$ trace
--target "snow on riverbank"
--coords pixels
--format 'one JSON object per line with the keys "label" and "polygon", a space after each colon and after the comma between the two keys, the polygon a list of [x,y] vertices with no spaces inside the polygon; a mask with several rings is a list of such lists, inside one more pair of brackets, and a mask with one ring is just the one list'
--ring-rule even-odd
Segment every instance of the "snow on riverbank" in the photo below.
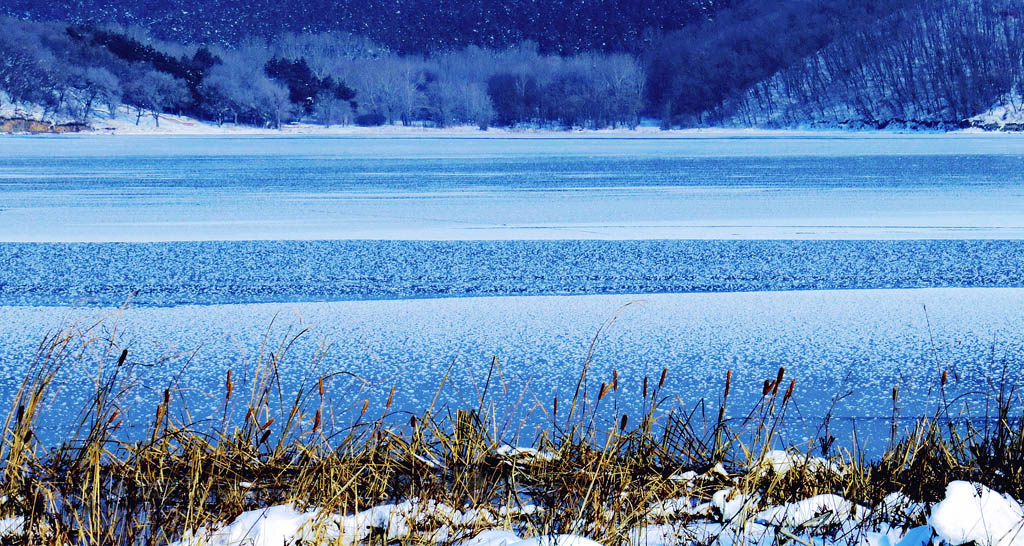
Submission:
{"label": "snow on riverbank", "polygon": [[[803,128],[781,129],[769,129],[752,127],[710,127],[662,130],[657,120],[647,119],[637,128],[569,129],[547,126],[524,126],[512,128],[496,127],[481,131],[475,124],[438,128],[421,124],[409,126],[393,125],[369,127],[349,125],[345,126],[327,126],[305,123],[290,123],[279,128],[261,127],[228,123],[219,125],[187,116],[161,113],[158,118],[149,113],[139,116],[135,110],[123,105],[112,114],[101,106],[87,122],[93,134],[132,135],[241,136],[245,135],[286,136],[338,136],[375,138],[382,137],[520,138],[572,137],[577,138],[724,138],[747,137],[838,137],[847,136],[866,137],[899,134],[921,134],[921,131],[895,129],[883,130],[807,129]],[[0,118],[13,118],[43,119],[46,112],[38,105],[13,105],[0,90]],[[980,124],[991,123],[1001,126],[1010,122],[1019,122],[1020,112],[1016,110],[1008,117],[1009,105],[998,105],[992,110],[972,119]],[[977,134],[981,129],[974,128],[963,131],[954,131],[946,134]],[[54,122],[61,123],[77,121],[63,116]],[[993,130],[993,134],[1007,134]]]}
{"label": "snow on riverbank", "polygon": [[[675,500],[689,508],[675,521],[666,521],[662,513],[652,509],[644,523],[628,531],[629,543],[648,546],[674,546],[682,544],[714,544],[720,546],[764,546],[790,540],[800,544],[878,546],[956,546],[972,542],[978,546],[1021,546],[1024,542],[1024,512],[1017,500],[975,483],[956,481],[948,485],[945,498],[931,507],[914,503],[899,494],[891,494],[875,507],[858,506],[837,495],[820,495],[792,503],[747,511],[728,510],[717,502],[700,504],[690,499]],[[373,535],[387,542],[409,540],[429,544],[447,543],[462,546],[598,546],[595,541],[576,535],[545,535],[522,539],[520,529],[500,529],[492,512],[477,509],[462,511],[443,504],[414,501],[379,506],[348,516],[325,513],[318,509],[301,510],[290,504],[243,512],[231,522],[218,527],[190,532],[172,546],[274,546],[284,544],[355,544]],[[430,531],[419,530],[428,519],[435,523]],[[730,493],[725,489],[714,496],[723,499]]]}

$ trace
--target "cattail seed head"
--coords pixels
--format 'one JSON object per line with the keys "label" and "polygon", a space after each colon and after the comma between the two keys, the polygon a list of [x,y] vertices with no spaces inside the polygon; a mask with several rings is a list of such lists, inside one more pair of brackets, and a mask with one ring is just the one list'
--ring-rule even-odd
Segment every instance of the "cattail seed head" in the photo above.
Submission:
{"label": "cattail seed head", "polygon": [[790,384],[784,396],[784,403],[788,401],[792,396],[794,391],[795,383],[795,379],[793,379]]}
{"label": "cattail seed head", "polygon": [[553,403],[553,416],[557,416],[558,408],[558,398],[554,396]]}
{"label": "cattail seed head", "polygon": [[628,416],[625,414],[623,414],[620,421],[620,431],[624,431],[627,425],[628,421]]}
{"label": "cattail seed head", "polygon": [[662,389],[666,380],[668,371],[667,367],[663,369],[658,386],[659,390]]}
{"label": "cattail seed head", "polygon": [[617,391],[618,389],[618,379],[617,370],[613,370],[613,377],[612,386],[613,390]]}
{"label": "cattail seed head", "polygon": [[731,369],[727,371],[727,374],[725,386],[723,398],[727,399],[730,391],[731,385],[731,381],[732,371]]}
{"label": "cattail seed head", "polygon": [[643,379],[643,398],[647,399],[648,389],[648,378],[645,376]]}
{"label": "cattail seed head", "polygon": [[777,377],[773,385],[772,390],[772,394],[774,397],[777,393],[785,374],[785,367],[780,367],[778,371]]}
{"label": "cattail seed head", "polygon": [[600,387],[599,393],[598,396],[598,401],[601,401],[606,394],[608,390],[608,387],[606,383],[602,383]]}
{"label": "cattail seed head", "polygon": [[394,384],[391,388],[385,407],[385,409],[391,408],[390,407],[392,403],[395,391],[395,387]]}
{"label": "cattail seed head", "polygon": [[369,402],[368,400],[364,400],[360,414],[362,415],[365,414],[368,408]]}
{"label": "cattail seed head", "polygon": [[898,398],[898,387],[894,386],[892,390],[892,398],[893,402],[896,402]]}
{"label": "cattail seed head", "polygon": [[945,386],[947,382],[948,377],[947,376],[948,372],[947,370],[943,370],[941,378],[941,386]]}
{"label": "cattail seed head", "polygon": [[321,409],[317,409],[314,419],[313,428],[314,431],[318,430],[321,424]]}
{"label": "cattail seed head", "polygon": [[764,380],[762,392],[762,396],[767,396],[770,391],[771,391],[772,384],[768,379]]}

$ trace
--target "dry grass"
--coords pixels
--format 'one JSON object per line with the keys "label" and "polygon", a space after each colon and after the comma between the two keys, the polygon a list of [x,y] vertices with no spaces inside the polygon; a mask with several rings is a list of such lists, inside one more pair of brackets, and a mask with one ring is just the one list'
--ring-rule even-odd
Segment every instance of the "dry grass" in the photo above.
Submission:
{"label": "dry grass", "polygon": [[[666,410],[665,373],[643,380],[641,417],[616,416],[612,429],[596,427],[598,413],[620,386],[618,374],[604,379],[596,395],[587,392],[589,361],[583,368],[576,396],[549,406],[550,426],[531,440],[540,456],[499,454],[503,437],[493,425],[501,419],[481,401],[476,409],[430,407],[419,415],[399,418],[391,411],[394,393],[385,401],[383,415],[367,416],[367,403],[355,402],[360,418],[350,427],[328,433],[323,378],[315,378],[286,400],[277,374],[290,340],[262,355],[254,379],[243,385],[227,374],[222,389],[223,419],[217,423],[192,421],[175,390],[165,390],[144,431],[123,432],[125,398],[131,390],[132,364],[110,342],[110,369],[98,371],[94,396],[82,412],[76,434],[57,446],[41,444],[37,428],[51,418],[45,401],[53,394],[54,380],[77,341],[74,335],[60,334],[41,343],[37,363],[24,380],[4,425],[0,459],[0,514],[26,517],[24,544],[158,545],[180,538],[182,531],[227,521],[243,511],[285,502],[324,508],[325,512],[352,513],[381,503],[425,498],[462,509],[477,508],[493,514],[498,525],[518,527],[524,533],[581,533],[609,545],[627,544],[630,530],[648,522],[648,507],[661,500],[682,497],[707,499],[723,486],[760,494],[766,504],[790,501],[831,492],[870,506],[892,491],[903,491],[916,500],[938,501],[946,484],[955,478],[988,481],[997,476],[1004,491],[1024,497],[1024,437],[1019,419],[1010,418],[1010,393],[999,393],[990,427],[980,429],[938,411],[901,436],[894,424],[891,444],[882,457],[871,461],[850,450],[829,450],[834,438],[812,439],[803,450],[819,445],[834,453],[832,471],[808,463],[782,475],[757,468],[767,451],[781,447],[779,431],[793,402],[794,384],[783,371],[765,381],[760,402],[741,419],[726,419],[732,375],[725,377],[717,408],[699,405],[687,411]],[[678,478],[691,469],[702,476],[694,482]],[[528,504],[548,509],[540,511],[516,510]],[[441,524],[423,521],[424,532]],[[720,464],[727,476],[712,470]]]}

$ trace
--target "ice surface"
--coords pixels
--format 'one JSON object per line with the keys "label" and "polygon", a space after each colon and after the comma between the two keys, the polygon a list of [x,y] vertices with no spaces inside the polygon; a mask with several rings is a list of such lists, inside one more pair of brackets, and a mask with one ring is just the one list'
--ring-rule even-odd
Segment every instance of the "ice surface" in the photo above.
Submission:
{"label": "ice surface", "polygon": [[[1022,292],[1011,289],[832,292],[823,289],[947,287],[1020,287],[1024,274],[1020,241],[921,241],[914,238],[1021,238],[1024,228],[1024,140],[1007,136],[850,135],[654,138],[463,138],[453,134],[446,138],[105,137],[0,138],[0,242],[0,337],[1,394],[9,397],[43,334],[73,321],[90,336],[111,337],[140,364],[136,405],[147,415],[169,381],[192,394],[197,417],[213,417],[209,401],[229,368],[239,377],[250,376],[265,333],[272,344],[310,324],[316,327],[294,345],[283,366],[288,390],[323,373],[342,371],[336,390],[375,404],[396,384],[400,410],[421,409],[448,368],[456,365],[441,402],[474,408],[492,356],[498,355],[504,382],[488,394],[511,415],[540,417],[554,396],[567,396],[599,327],[628,303],[637,299],[598,340],[591,378],[598,385],[616,371],[628,381],[602,405],[610,414],[634,411],[641,378],[670,368],[670,391],[686,404],[717,400],[726,370],[734,371],[733,408],[747,409],[780,365],[798,380],[799,419],[817,422],[840,388],[854,392],[837,404],[835,418],[883,421],[891,412],[888,392],[898,384],[903,416],[930,412],[941,396],[937,378],[948,371],[950,395],[984,390],[1006,368],[1017,382]],[[70,370],[50,423],[60,423],[83,397],[89,366]],[[86,328],[136,291],[135,304],[117,323]],[[653,241],[647,238],[838,239],[845,241]],[[182,241],[178,243],[75,245],[66,241]],[[951,399],[975,405],[978,395]],[[502,297],[425,300],[449,296]],[[901,241],[856,241],[870,236]],[[512,297],[569,294],[582,297]]]}
{"label": "ice surface", "polygon": [[[1024,288],[975,289],[950,288],[913,290],[856,290],[739,293],[456,298],[130,308],[126,310],[14,306],[0,307],[2,393],[12,395],[44,333],[75,322],[81,330],[102,319],[85,337],[113,338],[118,348],[128,348],[130,361],[149,365],[138,369],[140,415],[149,416],[169,382],[196,394],[191,411],[196,418],[216,417],[225,373],[232,368],[237,382],[250,377],[265,335],[270,350],[308,325],[313,328],[293,344],[280,368],[288,390],[327,373],[346,372],[330,381],[340,409],[370,399],[371,415],[378,415],[392,385],[397,387],[394,410],[425,409],[448,370],[452,370],[439,402],[460,407],[476,407],[494,355],[498,357],[501,380],[492,382],[487,401],[502,410],[498,430],[517,431],[523,413],[542,421],[544,412],[533,408],[548,405],[555,396],[570,398],[592,341],[607,320],[619,316],[598,338],[590,369],[592,391],[617,370],[621,387],[601,403],[612,427],[613,413],[637,411],[643,376],[658,377],[665,366],[669,369],[666,392],[689,407],[703,399],[717,405],[727,369],[734,371],[730,408],[743,415],[760,396],[762,381],[774,378],[780,365],[796,383],[797,410],[788,415],[796,430],[815,429],[835,396],[849,394],[835,404],[833,427],[850,418],[859,421],[858,437],[868,446],[876,444],[871,423],[887,433],[892,408],[891,387],[900,387],[900,410],[906,418],[932,413],[943,396],[938,379],[947,370],[946,398],[981,410],[990,381],[1020,382],[1023,336],[1019,324],[1024,311]],[[78,409],[94,367],[70,367],[63,392],[45,423],[61,423],[61,413]]]}
{"label": "ice surface", "polygon": [[1024,241],[655,241],[287,241],[70,244],[0,244],[0,305],[120,306],[130,298],[134,306],[199,304],[510,295],[572,295],[875,288],[1024,286]]}
{"label": "ice surface", "polygon": [[1024,227],[1024,139],[1001,136],[876,136],[749,138],[331,138],[100,136],[57,138],[4,137],[0,142],[0,241],[112,241],[336,239],[716,239],[1023,238]]}

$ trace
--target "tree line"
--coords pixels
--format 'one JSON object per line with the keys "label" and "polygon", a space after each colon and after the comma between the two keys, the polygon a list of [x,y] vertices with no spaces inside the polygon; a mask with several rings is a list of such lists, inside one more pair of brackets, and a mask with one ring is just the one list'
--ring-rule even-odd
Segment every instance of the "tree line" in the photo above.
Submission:
{"label": "tree line", "polygon": [[700,19],[675,31],[649,33],[648,44],[633,51],[599,50],[560,54],[529,40],[502,47],[467,46],[420,53],[405,53],[365,36],[341,31],[281,33],[269,38],[249,36],[232,45],[183,43],[158,39],[141,27],[27,21],[11,17],[0,19],[0,104],[35,105],[46,117],[84,121],[128,107],[137,120],[169,113],[184,114],[211,122],[273,127],[296,121],[326,125],[428,125],[525,126],[601,128],[637,126],[643,118],[658,119],[664,127],[718,125],[769,126],[869,124],[883,126],[897,119],[936,124],[958,123],[1000,102],[1019,103],[1024,32],[1021,10],[1005,0],[749,0],[716,6],[715,17]]}
{"label": "tree line", "polygon": [[400,55],[365,38],[341,32],[285,34],[270,42],[250,38],[236,47],[184,45],[156,40],[139,30],[130,31],[116,27],[67,26],[7,19],[0,22],[0,87],[11,102],[43,106],[45,116],[62,116],[85,122],[97,114],[98,106],[111,113],[124,105],[136,113],[136,121],[147,115],[158,121],[161,113],[179,113],[218,123],[226,122],[275,127],[295,120],[329,125],[344,124],[374,125],[424,123],[438,127],[471,123],[485,129],[494,123],[509,125],[529,123],[570,127],[636,127],[644,104],[645,75],[637,57],[623,53],[542,54],[536,44],[530,42],[499,50],[474,47],[428,55]]}

